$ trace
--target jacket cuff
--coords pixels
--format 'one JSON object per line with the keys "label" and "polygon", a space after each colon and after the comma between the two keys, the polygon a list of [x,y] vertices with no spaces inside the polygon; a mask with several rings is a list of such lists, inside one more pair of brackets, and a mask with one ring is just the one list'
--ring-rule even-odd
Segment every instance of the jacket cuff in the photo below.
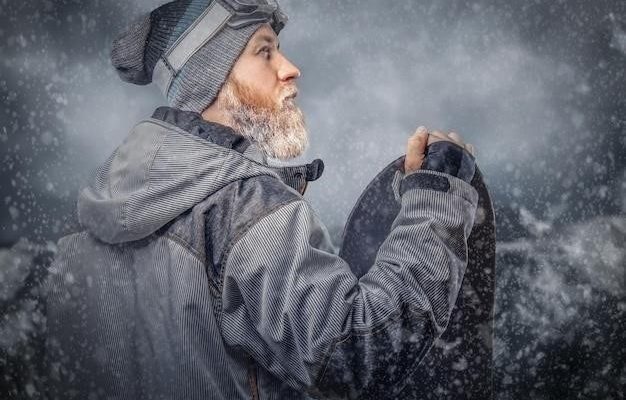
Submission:
{"label": "jacket cuff", "polygon": [[454,176],[441,172],[420,169],[406,175],[401,169],[396,171],[392,182],[392,186],[395,199],[402,204],[402,199],[407,192],[412,192],[416,190],[428,190],[452,194],[463,198],[472,204],[477,204],[478,198],[478,193],[470,184]]}

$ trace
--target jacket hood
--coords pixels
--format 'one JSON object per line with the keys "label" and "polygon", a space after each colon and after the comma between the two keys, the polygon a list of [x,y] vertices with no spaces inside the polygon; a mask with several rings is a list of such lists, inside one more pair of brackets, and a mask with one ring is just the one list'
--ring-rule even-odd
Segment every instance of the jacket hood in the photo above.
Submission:
{"label": "jacket hood", "polygon": [[79,221],[82,226],[102,241],[113,244],[137,240],[147,237],[195,205],[234,181],[262,175],[275,176],[302,193],[307,182],[318,179],[323,170],[323,163],[319,160],[301,166],[271,167],[256,146],[234,132],[231,128],[215,123],[204,121],[198,113],[181,111],[167,107],[158,108],[151,118],[136,125],[125,140],[99,169],[90,184],[80,191],[77,208]]}

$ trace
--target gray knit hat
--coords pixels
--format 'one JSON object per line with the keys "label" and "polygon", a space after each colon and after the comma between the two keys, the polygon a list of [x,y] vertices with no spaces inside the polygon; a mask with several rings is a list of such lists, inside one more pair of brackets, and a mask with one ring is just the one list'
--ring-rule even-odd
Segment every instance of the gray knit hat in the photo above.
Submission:
{"label": "gray knit hat", "polygon": [[213,102],[237,59],[256,30],[264,23],[269,23],[277,35],[288,20],[276,1],[260,0],[176,0],[162,6],[135,21],[128,29],[113,42],[111,61],[123,81],[145,86],[154,81],[165,95],[170,106],[187,111],[203,112]]}

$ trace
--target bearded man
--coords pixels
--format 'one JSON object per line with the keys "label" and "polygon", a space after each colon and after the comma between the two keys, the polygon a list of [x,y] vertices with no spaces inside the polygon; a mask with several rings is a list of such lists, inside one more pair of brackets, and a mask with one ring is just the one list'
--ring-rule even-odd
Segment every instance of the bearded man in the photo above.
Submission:
{"label": "bearded man", "polygon": [[[271,159],[288,160],[302,154],[308,142],[303,116],[295,101],[300,71],[280,51],[277,35],[287,19],[277,6],[262,0],[178,0],[164,5],[137,21],[113,43],[112,62],[123,80],[136,84],[157,83],[170,106],[158,108],[150,119],[139,123],[102,166],[91,183],[80,192],[77,209],[82,231],[61,239],[49,283],[47,359],[50,397],[62,399],[217,399],[392,398],[447,325],[467,263],[467,241],[476,211],[477,192],[468,184],[474,172],[473,158],[457,134],[431,133],[422,127],[409,139],[404,164],[397,170],[393,188],[402,207],[369,272],[358,279],[344,260],[335,254],[326,229],[303,196],[308,182],[319,178],[324,167],[320,160],[304,165],[272,167]],[[440,148],[425,155],[427,145],[436,142]]]}

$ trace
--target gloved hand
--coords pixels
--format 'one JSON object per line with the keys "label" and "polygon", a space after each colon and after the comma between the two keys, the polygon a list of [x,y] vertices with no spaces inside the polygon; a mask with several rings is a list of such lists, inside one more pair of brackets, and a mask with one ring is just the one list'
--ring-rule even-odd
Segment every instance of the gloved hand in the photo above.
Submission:
{"label": "gloved hand", "polygon": [[[475,168],[474,163],[474,158],[475,150],[473,145],[464,143],[461,137],[457,133],[452,132],[447,135],[439,131],[434,131],[430,134],[425,127],[420,126],[412,136],[408,139],[406,155],[404,165],[405,175],[420,169],[432,170],[447,173],[470,182]],[[436,144],[440,142],[444,143]]]}

